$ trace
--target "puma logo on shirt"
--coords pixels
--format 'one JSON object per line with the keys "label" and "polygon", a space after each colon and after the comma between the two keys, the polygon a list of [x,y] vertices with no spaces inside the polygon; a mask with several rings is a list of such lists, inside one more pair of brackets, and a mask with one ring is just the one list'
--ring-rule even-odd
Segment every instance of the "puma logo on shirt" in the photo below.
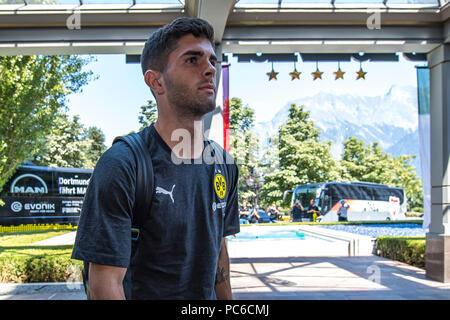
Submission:
{"label": "puma logo on shirt", "polygon": [[175,185],[173,185],[172,190],[170,192],[166,190],[161,187],[156,187],[156,194],[160,193],[165,194],[171,195],[170,196],[172,201],[174,204],[173,192]]}

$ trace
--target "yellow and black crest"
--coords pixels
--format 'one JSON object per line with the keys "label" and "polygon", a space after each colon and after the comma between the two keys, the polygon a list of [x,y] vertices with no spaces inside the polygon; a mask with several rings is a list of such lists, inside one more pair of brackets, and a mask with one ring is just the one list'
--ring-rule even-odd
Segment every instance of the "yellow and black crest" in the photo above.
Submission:
{"label": "yellow and black crest", "polygon": [[226,193],[226,187],[227,189],[226,181],[222,174],[219,174],[219,173],[214,176],[214,189],[217,195],[220,199],[223,199],[225,197]]}

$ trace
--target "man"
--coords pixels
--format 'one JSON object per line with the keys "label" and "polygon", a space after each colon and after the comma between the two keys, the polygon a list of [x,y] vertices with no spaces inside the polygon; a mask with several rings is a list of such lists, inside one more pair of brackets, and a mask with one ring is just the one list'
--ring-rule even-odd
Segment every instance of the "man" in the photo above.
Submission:
{"label": "man", "polygon": [[[90,299],[231,299],[230,270],[225,237],[239,232],[239,218],[237,190],[238,169],[234,162],[202,161],[206,155],[212,156],[232,158],[214,142],[203,140],[202,116],[215,109],[216,81],[216,59],[213,46],[213,28],[205,21],[200,19],[180,18],[154,32],[147,41],[141,56],[141,64],[145,81],[156,100],[158,111],[157,121],[139,133],[148,146],[152,159],[155,186],[148,218],[141,230],[132,258],[130,230],[135,199],[136,175],[136,163],[132,152],[124,142],[117,142],[102,155],[92,175],[85,198],[72,257],[89,262],[89,279]],[[184,137],[180,148],[179,137]]]}
{"label": "man", "polygon": [[295,222],[301,222],[302,220],[302,216],[304,211],[304,207],[301,204],[299,200],[296,200],[294,204],[291,208],[292,221]]}
{"label": "man", "polygon": [[347,214],[349,206],[349,205],[345,200],[341,200],[341,204],[340,208],[339,208],[337,213],[338,217],[338,221],[347,221]]}
{"label": "man", "polygon": [[250,215],[248,218],[249,223],[259,223],[260,219],[258,212],[259,207],[257,206],[255,206]]}
{"label": "man", "polygon": [[272,203],[272,205],[268,207],[266,211],[268,214],[271,221],[272,222],[276,222],[279,217],[280,213],[280,212],[277,208],[275,204],[276,203]]}
{"label": "man", "polygon": [[241,207],[239,209],[239,213],[240,223],[245,224],[249,223],[248,222],[248,217],[250,213],[249,209],[247,208],[246,201],[243,201],[243,203]]}
{"label": "man", "polygon": [[319,214],[319,209],[315,204],[315,203],[314,199],[310,199],[310,203],[308,207],[305,208],[305,213],[313,220],[314,213]]}

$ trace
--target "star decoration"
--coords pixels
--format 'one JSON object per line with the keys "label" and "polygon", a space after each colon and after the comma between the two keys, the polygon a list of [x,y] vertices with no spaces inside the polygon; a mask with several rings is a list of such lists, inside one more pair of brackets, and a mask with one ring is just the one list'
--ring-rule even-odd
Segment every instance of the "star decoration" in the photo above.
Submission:
{"label": "star decoration", "polygon": [[346,73],[344,72],[340,69],[340,66],[336,72],[333,72],[333,73],[335,76],[335,80],[340,79],[344,79],[343,76]]}
{"label": "star decoration", "polygon": [[314,78],[313,80],[319,79],[323,79],[321,77],[323,73],[324,72],[319,71],[318,67],[316,70],[317,71],[310,73],[312,74]]}
{"label": "star decoration", "polygon": [[291,77],[291,81],[295,79],[298,79],[299,81],[299,77],[301,73],[302,72],[298,72],[296,69],[296,67],[293,72],[289,73],[289,74]]}
{"label": "star decoration", "polygon": [[277,80],[277,78],[278,72],[275,72],[272,67],[272,71],[268,73],[266,73],[269,77],[269,81],[273,79],[276,80]]}
{"label": "star decoration", "polygon": [[367,72],[364,72],[360,66],[360,69],[357,73],[356,71],[357,76],[356,80],[360,79],[364,79],[365,81],[365,74],[367,74]]}

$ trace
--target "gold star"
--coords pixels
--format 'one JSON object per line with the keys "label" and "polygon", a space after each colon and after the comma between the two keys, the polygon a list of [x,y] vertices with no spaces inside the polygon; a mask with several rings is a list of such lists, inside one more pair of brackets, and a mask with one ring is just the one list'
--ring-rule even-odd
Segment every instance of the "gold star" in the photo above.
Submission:
{"label": "gold star", "polygon": [[292,77],[291,80],[291,81],[295,79],[298,79],[299,81],[299,77],[301,73],[302,72],[298,72],[296,69],[295,67],[295,70],[292,72],[288,74]]}
{"label": "gold star", "polygon": [[266,73],[269,77],[269,81],[273,79],[276,80],[277,80],[277,76],[278,72],[275,72],[272,67],[272,71],[268,73]]}
{"label": "gold star", "polygon": [[356,71],[357,76],[356,80],[360,79],[364,79],[365,81],[365,74],[367,74],[367,72],[364,72],[360,66],[360,69],[357,73]]}
{"label": "gold star", "polygon": [[316,71],[311,73],[312,74],[314,78],[313,80],[319,79],[323,79],[321,77],[323,73],[322,71],[321,73],[317,67]]}
{"label": "gold star", "polygon": [[333,73],[335,76],[335,80],[340,79],[344,79],[343,76],[346,73],[344,72],[340,69],[340,66],[336,72],[333,72]]}

